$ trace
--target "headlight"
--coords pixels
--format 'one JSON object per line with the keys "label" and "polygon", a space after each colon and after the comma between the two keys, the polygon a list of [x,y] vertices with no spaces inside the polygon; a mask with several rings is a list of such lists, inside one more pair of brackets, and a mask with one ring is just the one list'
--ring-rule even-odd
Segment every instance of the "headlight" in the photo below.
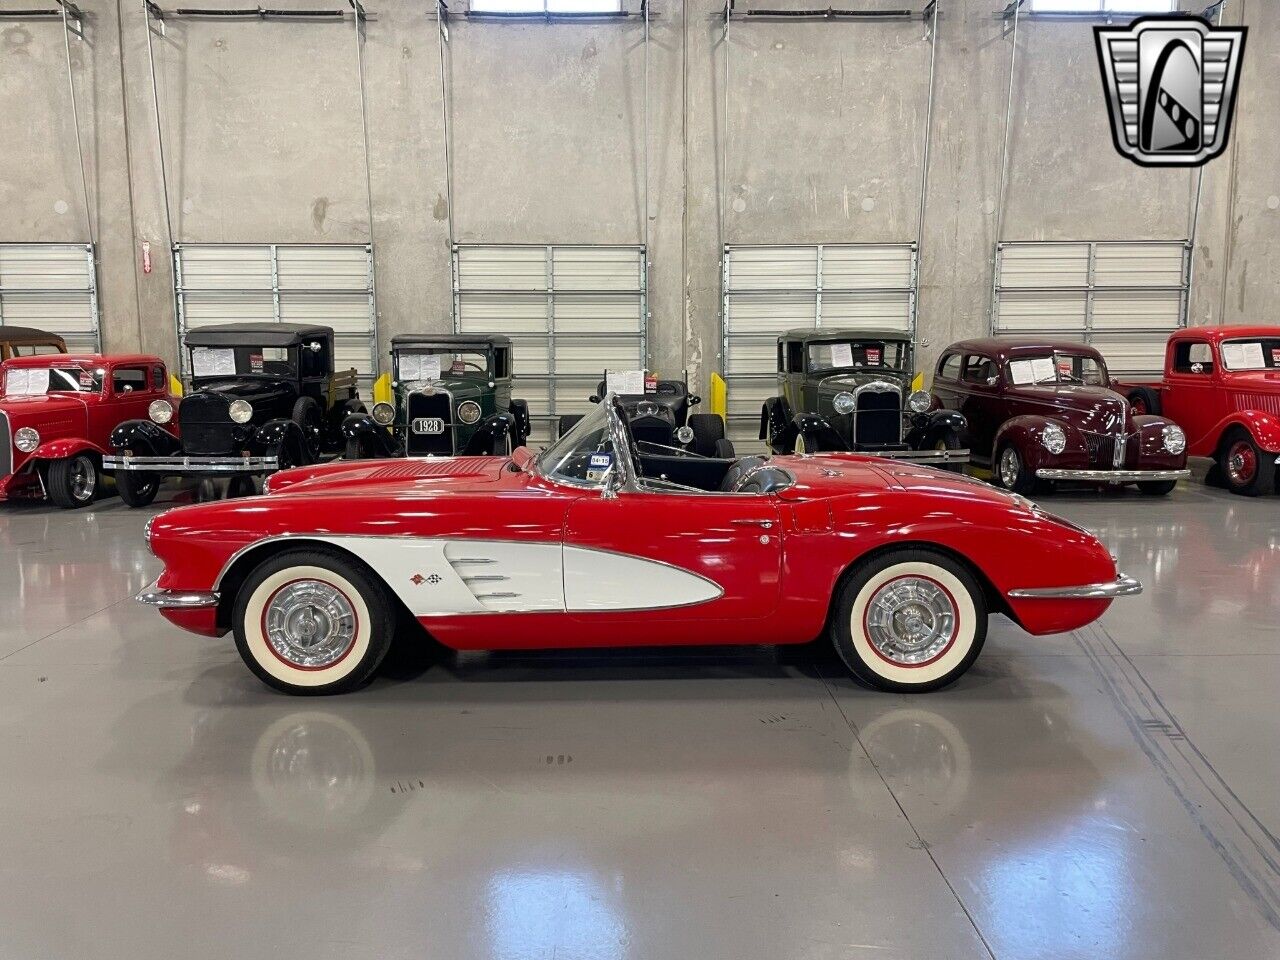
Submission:
{"label": "headlight", "polygon": [[379,402],[374,405],[371,414],[375,422],[380,425],[385,426],[391,425],[395,418],[395,409],[391,404],[384,402]]}
{"label": "headlight", "polygon": [[1184,431],[1178,425],[1170,424],[1163,427],[1163,447],[1169,453],[1175,455],[1182,454],[1186,447],[1186,440]]}
{"label": "headlight", "polygon": [[465,424],[474,424],[480,419],[481,411],[479,404],[474,401],[465,401],[459,405],[457,410],[458,418]]}
{"label": "headlight", "polygon": [[155,400],[148,406],[148,415],[151,420],[158,424],[166,424],[172,419],[173,413],[173,406],[166,400]]}
{"label": "headlight", "polygon": [[14,436],[14,444],[17,449],[24,453],[30,453],[36,449],[40,441],[40,437],[38,433],[35,429],[28,427],[24,427],[17,430]]}
{"label": "headlight", "polygon": [[852,413],[856,406],[856,400],[852,393],[842,392],[835,396],[833,400],[833,407],[837,414],[846,415]]}
{"label": "headlight", "polygon": [[679,443],[687,445],[694,440],[694,431],[686,425],[679,428],[675,433],[675,437]]}
{"label": "headlight", "polygon": [[1066,435],[1062,427],[1055,423],[1049,423],[1043,429],[1040,435],[1040,442],[1052,454],[1061,454],[1066,448]]}
{"label": "headlight", "polygon": [[228,414],[231,420],[238,424],[243,424],[249,422],[253,414],[253,407],[249,402],[242,400],[234,400],[229,407]]}
{"label": "headlight", "polygon": [[921,390],[911,392],[906,403],[908,408],[913,413],[920,414],[928,411],[932,405],[932,397],[928,392]]}

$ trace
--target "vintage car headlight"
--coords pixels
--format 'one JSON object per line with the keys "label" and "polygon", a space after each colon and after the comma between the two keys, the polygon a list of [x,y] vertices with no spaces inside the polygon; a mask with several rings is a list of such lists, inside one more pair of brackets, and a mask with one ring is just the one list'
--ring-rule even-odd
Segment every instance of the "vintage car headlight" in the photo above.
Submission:
{"label": "vintage car headlight", "polygon": [[907,406],[910,411],[914,413],[919,414],[927,412],[932,405],[932,396],[927,392],[922,390],[912,391],[907,400]]}
{"label": "vintage car headlight", "polygon": [[18,429],[14,435],[14,446],[20,451],[24,453],[30,453],[36,449],[40,441],[39,433],[35,429],[28,427],[23,427]]}
{"label": "vintage car headlight", "polygon": [[1066,434],[1062,427],[1055,423],[1047,423],[1040,434],[1040,442],[1052,454],[1061,454],[1066,448]]}
{"label": "vintage car headlight", "polygon": [[1186,447],[1186,439],[1184,431],[1178,426],[1173,424],[1169,424],[1163,427],[1163,447],[1169,453],[1175,455],[1183,454]]}
{"label": "vintage car headlight", "polygon": [[238,424],[243,424],[249,422],[253,414],[253,408],[251,404],[244,400],[237,399],[231,403],[228,409],[228,414],[231,420]]}
{"label": "vintage car headlight", "polygon": [[481,408],[477,402],[468,400],[463,402],[459,405],[457,410],[458,418],[465,424],[474,424],[481,418]]}
{"label": "vintage car headlight", "polygon": [[843,415],[849,414],[853,412],[856,406],[856,401],[854,395],[848,392],[842,392],[837,394],[833,400],[833,407],[836,413]]}
{"label": "vintage car headlight", "polygon": [[376,424],[387,426],[393,423],[395,416],[395,409],[390,403],[384,402],[379,402],[374,405],[371,415]]}
{"label": "vintage car headlight", "polygon": [[173,413],[173,406],[166,400],[160,399],[152,402],[148,408],[148,415],[151,420],[158,424],[167,424],[172,419]]}
{"label": "vintage car headlight", "polygon": [[685,425],[675,431],[675,438],[681,444],[688,444],[694,441],[695,436],[693,430],[689,426]]}

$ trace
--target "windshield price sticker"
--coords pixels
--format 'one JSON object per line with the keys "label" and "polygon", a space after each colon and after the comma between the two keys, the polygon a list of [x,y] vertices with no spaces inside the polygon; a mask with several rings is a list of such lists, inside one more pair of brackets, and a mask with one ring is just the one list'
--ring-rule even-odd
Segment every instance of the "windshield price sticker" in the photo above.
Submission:
{"label": "windshield price sticker", "polygon": [[451,375],[456,376],[464,375],[467,371],[466,362],[460,357],[453,359],[450,368]]}
{"label": "windshield price sticker", "polygon": [[586,479],[595,482],[603,481],[611,469],[613,462],[613,457],[611,453],[591,453],[589,457]]}
{"label": "windshield price sticker", "polygon": [[401,380],[410,382],[439,380],[441,375],[441,357],[437,354],[424,354],[402,353],[399,358],[398,374]]}
{"label": "windshield price sticker", "polygon": [[1280,348],[1272,348],[1271,353],[1272,366],[1280,367]]}
{"label": "windshield price sticker", "polygon": [[1073,366],[1073,361],[1068,358],[1059,358],[1057,361],[1057,369],[1060,376],[1071,378],[1074,377]]}
{"label": "windshield price sticker", "polygon": [[261,374],[264,370],[264,359],[262,354],[249,354],[250,372],[256,374]]}
{"label": "windshield price sticker", "polygon": [[652,394],[657,392],[658,382],[656,375],[646,373],[644,380],[645,394]]}
{"label": "windshield price sticker", "polygon": [[869,346],[865,348],[866,363],[869,365],[879,365],[882,361],[882,353],[881,348]]}
{"label": "windshield price sticker", "polygon": [[93,389],[96,385],[95,374],[90,370],[81,367],[79,374],[79,384],[82,389]]}
{"label": "windshield price sticker", "polygon": [[5,381],[5,393],[9,395],[40,395],[48,392],[50,380],[50,372],[48,368],[19,368],[7,371]]}
{"label": "windshield price sticker", "polygon": [[645,393],[645,370],[607,370],[606,375],[606,393],[611,392],[620,395],[639,395]]}
{"label": "windshield price sticker", "polygon": [[[849,367],[853,366],[853,358],[852,345],[848,343],[834,343],[830,345],[831,355],[831,362],[833,367]],[[867,361],[871,362],[869,356]]]}
{"label": "windshield price sticker", "polygon": [[234,350],[230,348],[204,348],[198,347],[191,350],[192,363],[192,373],[194,377],[217,376],[232,376],[236,374]]}
{"label": "windshield price sticker", "polygon": [[1261,342],[1224,342],[1221,347],[1223,363],[1230,370],[1250,370],[1263,369],[1266,365]]}

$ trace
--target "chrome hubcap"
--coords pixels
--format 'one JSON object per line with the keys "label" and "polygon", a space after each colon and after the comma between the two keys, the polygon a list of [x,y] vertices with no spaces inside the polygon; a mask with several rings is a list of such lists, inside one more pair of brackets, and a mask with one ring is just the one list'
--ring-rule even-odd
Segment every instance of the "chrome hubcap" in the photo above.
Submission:
{"label": "chrome hubcap", "polygon": [[276,654],[288,663],[304,669],[318,669],[332,665],[348,652],[355,640],[356,618],[352,604],[344,594],[332,585],[317,580],[300,580],[283,587],[269,600],[264,616],[266,639]]}
{"label": "chrome hubcap", "polygon": [[933,581],[923,577],[905,576],[892,580],[878,588],[869,601],[866,616],[867,638],[879,653],[892,662],[908,666],[917,665],[933,660],[943,652],[952,641],[957,621],[955,606],[948,593]]}
{"label": "chrome hubcap", "polygon": [[1013,448],[1008,448],[1003,452],[1000,462],[1000,477],[1003,485],[1009,488],[1013,487],[1017,481],[1020,470],[1020,464],[1017,452]]}
{"label": "chrome hubcap", "polygon": [[96,488],[96,471],[92,463],[84,458],[78,458],[75,462],[71,477],[71,488],[72,494],[76,500],[83,501],[91,498]]}

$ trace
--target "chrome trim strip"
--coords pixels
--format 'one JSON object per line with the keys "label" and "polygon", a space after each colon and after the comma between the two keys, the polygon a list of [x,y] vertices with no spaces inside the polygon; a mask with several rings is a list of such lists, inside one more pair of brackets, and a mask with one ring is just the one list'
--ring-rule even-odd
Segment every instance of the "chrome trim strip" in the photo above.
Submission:
{"label": "chrome trim strip", "polygon": [[970,462],[971,451],[967,448],[952,450],[887,451],[883,452],[869,451],[851,451],[860,454],[898,460],[919,461],[939,461],[947,463],[965,463]]}
{"label": "chrome trim strip", "polygon": [[1172,470],[1124,470],[1068,469],[1040,468],[1036,472],[1036,478],[1048,480],[1076,480],[1115,484],[1137,482],[1177,480],[1189,478],[1191,474],[1190,469]]}
{"label": "chrome trim strip", "polygon": [[1007,597],[1021,599],[1049,598],[1070,599],[1109,599],[1117,597],[1134,596],[1142,593],[1142,584],[1136,579],[1120,573],[1113,582],[1060,587],[1014,589],[1007,592]]}
{"label": "chrome trim strip", "polygon": [[165,470],[171,473],[232,473],[273,471],[279,469],[278,459],[274,457],[224,457],[107,455],[103,457],[103,469],[117,471],[142,471]]}
{"label": "chrome trim strip", "polygon": [[215,591],[171,591],[157,588],[157,580],[133,598],[139,603],[160,608],[206,608],[218,605],[220,594]]}

